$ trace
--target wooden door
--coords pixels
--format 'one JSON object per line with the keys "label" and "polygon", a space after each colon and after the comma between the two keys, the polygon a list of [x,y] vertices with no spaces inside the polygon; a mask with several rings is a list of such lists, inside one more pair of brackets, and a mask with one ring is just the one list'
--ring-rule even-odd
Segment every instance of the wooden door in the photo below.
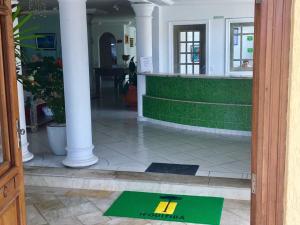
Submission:
{"label": "wooden door", "polygon": [[23,171],[22,167],[21,152],[18,135],[19,134],[18,125],[18,111],[17,90],[16,71],[14,51],[11,10],[11,0],[0,0],[0,152],[0,225],[26,225],[25,215],[24,192]]}
{"label": "wooden door", "polygon": [[116,39],[113,34],[109,33],[104,33],[101,37],[99,42],[100,52],[100,64],[102,68],[105,67],[111,68],[113,66],[117,64],[117,51],[116,46],[117,42]]}
{"label": "wooden door", "polygon": [[291,26],[291,10],[292,0],[256,0],[255,13],[255,41],[253,89],[253,111],[252,144],[252,196],[251,219],[251,225],[283,225],[284,198],[285,170],[286,139],[287,117],[288,90],[289,74],[289,61]]}

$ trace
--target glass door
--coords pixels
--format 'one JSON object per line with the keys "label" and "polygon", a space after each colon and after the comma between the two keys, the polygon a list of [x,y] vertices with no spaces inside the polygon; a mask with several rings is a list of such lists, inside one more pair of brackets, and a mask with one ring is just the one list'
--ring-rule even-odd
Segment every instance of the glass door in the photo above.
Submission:
{"label": "glass door", "polygon": [[7,80],[6,76],[7,76],[6,70],[7,68],[5,64],[6,60],[3,54],[3,50],[5,49],[3,43],[4,39],[3,34],[5,31],[1,25],[0,30],[0,50],[1,48],[0,57],[0,176],[6,172],[9,168],[11,165],[10,155],[10,151],[11,145],[10,147],[9,128],[9,123],[8,119],[9,115],[7,106],[8,99],[7,90],[8,92],[7,84]]}

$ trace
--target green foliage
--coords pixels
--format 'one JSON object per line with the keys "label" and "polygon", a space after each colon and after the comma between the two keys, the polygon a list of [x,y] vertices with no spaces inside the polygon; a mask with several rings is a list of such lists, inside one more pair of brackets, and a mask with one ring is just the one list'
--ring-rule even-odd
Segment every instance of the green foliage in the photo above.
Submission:
{"label": "green foliage", "polygon": [[65,110],[64,93],[63,72],[60,63],[55,62],[54,58],[50,57],[44,57],[42,61],[28,64],[29,72],[30,75],[26,77],[28,79],[24,79],[24,86],[26,90],[31,92],[35,98],[39,98],[44,100],[52,111],[53,112],[54,122],[59,123],[65,123]]}
{"label": "green foliage", "polygon": [[[17,68],[16,68],[18,76],[18,80],[21,82],[22,81],[22,77],[20,76],[20,72],[21,62],[25,63],[26,62],[26,58],[22,56],[21,51],[21,47],[32,48],[36,48],[36,46],[32,45],[28,45],[23,43],[24,40],[33,40],[39,37],[43,37],[40,35],[32,34],[33,31],[37,30],[37,27],[33,27],[25,29],[24,27],[27,22],[32,18],[33,14],[31,13],[28,14],[22,17],[21,16],[21,9],[19,5],[14,5],[12,9],[12,16],[14,27],[13,26],[13,31],[15,50],[15,56],[17,60]],[[18,19],[18,23],[16,22]]]}
{"label": "green foliage", "polygon": [[130,61],[128,70],[128,74],[124,74],[120,79],[118,83],[119,83],[120,89],[122,94],[126,95],[129,89],[129,86],[132,85],[136,87],[137,87],[137,71],[136,64],[134,62],[134,57],[132,57]]}
{"label": "green foliage", "polygon": [[[20,75],[21,62],[26,65],[27,59],[22,56],[21,51],[22,47],[27,48],[31,48],[35,49],[37,46],[24,44],[24,40],[34,40],[39,37],[44,37],[41,35],[32,34],[38,27],[23,28],[27,24],[34,14],[30,13],[21,17],[21,9],[18,5],[14,5],[13,8],[12,17],[14,25],[13,30],[15,49],[15,55],[18,63],[16,68],[19,82],[22,82],[25,90],[31,92],[34,98],[38,98],[42,99],[47,102],[48,107],[52,110],[55,123],[65,123],[65,109],[64,96],[63,75],[62,68],[60,64],[55,62],[54,58],[45,57],[42,62],[37,62],[28,64],[28,71],[29,75]],[[18,20],[18,23],[15,22]]]}

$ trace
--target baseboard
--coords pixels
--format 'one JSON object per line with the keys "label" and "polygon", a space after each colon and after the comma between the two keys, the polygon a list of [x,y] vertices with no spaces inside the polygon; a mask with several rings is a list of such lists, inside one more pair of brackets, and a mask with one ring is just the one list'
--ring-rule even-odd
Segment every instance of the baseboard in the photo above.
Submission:
{"label": "baseboard", "polygon": [[210,128],[187,125],[179,124],[176,123],[163,121],[145,117],[138,117],[138,121],[141,122],[147,122],[163,126],[166,126],[178,129],[182,129],[186,130],[202,132],[218,134],[233,135],[238,136],[242,136],[251,137],[251,133],[253,132],[247,131],[243,131],[231,130],[214,128]]}

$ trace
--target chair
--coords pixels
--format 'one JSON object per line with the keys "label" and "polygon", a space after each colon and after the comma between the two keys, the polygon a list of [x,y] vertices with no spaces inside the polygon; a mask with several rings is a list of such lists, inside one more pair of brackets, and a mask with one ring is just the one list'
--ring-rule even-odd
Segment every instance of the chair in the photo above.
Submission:
{"label": "chair", "polygon": [[96,82],[96,96],[99,98],[102,93],[102,82],[105,80],[113,81],[114,83],[114,87],[118,94],[119,94],[119,86],[118,84],[121,76],[122,77],[127,71],[127,69],[122,67],[101,67],[99,68],[95,68],[94,70]]}

